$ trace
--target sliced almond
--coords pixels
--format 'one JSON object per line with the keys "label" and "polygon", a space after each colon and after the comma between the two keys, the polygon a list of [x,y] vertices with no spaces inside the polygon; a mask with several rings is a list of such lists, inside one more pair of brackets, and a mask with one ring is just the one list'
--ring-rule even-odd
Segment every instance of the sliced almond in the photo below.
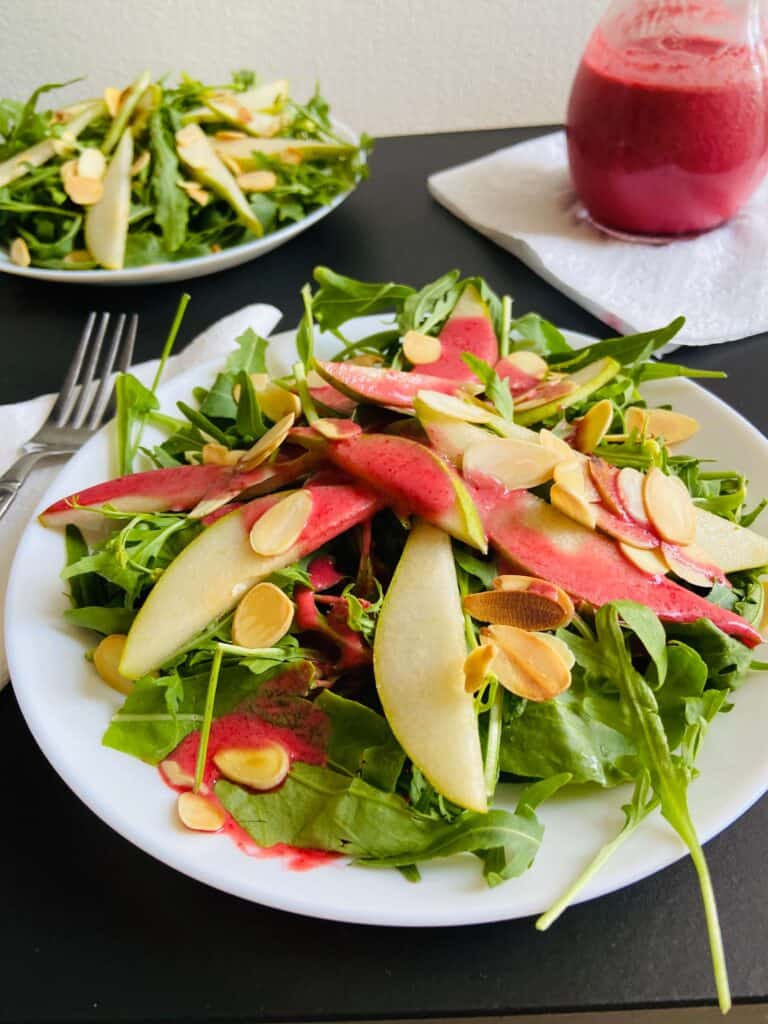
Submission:
{"label": "sliced almond", "polygon": [[563,460],[572,460],[577,457],[578,453],[565,441],[546,428],[539,429],[539,439],[540,443],[543,447],[557,455]]}
{"label": "sliced almond", "polygon": [[66,182],[77,174],[77,169],[78,161],[75,159],[71,159],[61,164],[59,171],[63,184],[66,185]]}
{"label": "sliced almond", "polygon": [[109,686],[119,692],[126,695],[130,693],[133,687],[133,682],[122,675],[119,670],[125,644],[127,637],[122,634],[112,634],[103,638],[93,652],[93,664],[102,680]]}
{"label": "sliced almond", "polygon": [[246,452],[242,456],[238,464],[238,468],[244,471],[253,469],[265,462],[278,450],[287,437],[296,417],[293,412],[289,412],[279,420]]}
{"label": "sliced almond", "polygon": [[486,440],[472,444],[464,453],[462,464],[464,476],[471,480],[484,477],[493,477],[510,490],[531,488],[551,480],[558,458],[538,444],[512,438],[490,437]]}
{"label": "sliced almond", "polygon": [[626,410],[625,417],[626,430],[631,433],[634,429],[641,435],[655,438],[662,437],[667,444],[673,444],[680,443],[689,439],[697,433],[700,428],[700,424],[695,418],[672,410],[658,409],[646,409],[638,407],[631,407]]}
{"label": "sliced almond", "polygon": [[480,424],[492,422],[495,417],[494,413],[480,404],[472,403],[451,395],[429,390],[418,391],[417,398],[427,408],[439,414],[459,421]]}
{"label": "sliced almond", "polygon": [[189,773],[183,770],[177,761],[169,758],[160,763],[159,768],[166,779],[171,785],[191,789],[194,784],[194,777]]}
{"label": "sliced almond", "polygon": [[179,181],[178,184],[185,192],[187,196],[199,205],[205,207],[211,198],[210,193],[195,181]]}
{"label": "sliced almond", "polygon": [[289,147],[281,153],[280,160],[283,164],[297,166],[303,162],[303,153],[297,149]]}
{"label": "sliced almond", "polygon": [[211,442],[204,445],[202,449],[202,464],[208,465],[233,466],[242,458],[245,452],[238,450],[231,450],[219,443]]}
{"label": "sliced almond", "polygon": [[[380,366],[384,365],[384,360],[381,356],[374,353],[362,353],[347,360],[348,363],[363,366]],[[327,382],[321,377],[322,384],[327,386]],[[319,373],[315,375],[319,378]],[[308,379],[309,382],[309,374]]]}
{"label": "sliced almond", "polygon": [[277,176],[273,171],[267,170],[258,170],[245,173],[240,173],[236,176],[236,180],[242,191],[248,193],[261,193],[268,192],[274,189],[278,181]]}
{"label": "sliced almond", "polygon": [[84,249],[73,250],[63,257],[63,262],[71,266],[78,266],[84,264],[89,264],[93,262],[93,259],[90,253]]}
{"label": "sliced almond", "polygon": [[138,176],[150,162],[150,154],[148,150],[144,150],[133,163],[130,169],[131,176]]}
{"label": "sliced almond", "polygon": [[252,375],[256,396],[262,412],[270,419],[276,423],[286,416],[292,414],[296,417],[301,414],[301,403],[299,397],[294,393],[279,385],[272,383],[267,377],[267,383],[259,387],[253,377],[262,377],[266,375]]}
{"label": "sliced almond", "polygon": [[184,792],[178,795],[177,804],[177,811],[180,819],[184,826],[192,831],[214,832],[219,831],[225,823],[226,815],[222,807],[211,799],[198,793],[190,792]]}
{"label": "sliced almond", "polygon": [[106,171],[106,159],[103,153],[98,149],[94,147],[87,147],[81,151],[77,161],[77,175],[83,178],[89,178],[101,181]]}
{"label": "sliced almond", "polygon": [[465,690],[470,693],[475,693],[481,689],[492,670],[493,663],[497,650],[495,644],[489,642],[474,649],[465,659],[464,666]]}
{"label": "sliced almond", "polygon": [[63,181],[64,189],[71,200],[76,204],[85,206],[95,204],[102,198],[104,187],[102,180],[88,177],[81,177],[78,173],[68,177]]}
{"label": "sliced almond", "polygon": [[551,504],[573,520],[591,529],[595,529],[596,521],[596,514],[595,507],[591,504],[581,495],[558,484],[553,484],[549,495]]}
{"label": "sliced almond", "polygon": [[679,478],[665,475],[658,467],[652,466],[644,478],[643,496],[646,513],[653,527],[662,538],[670,543],[685,545],[692,543],[696,533],[696,515],[695,508],[686,487]]}
{"label": "sliced almond", "polygon": [[293,603],[281,589],[269,582],[261,582],[252,587],[241,600],[233,617],[232,634],[234,644],[251,649],[271,647],[284,637],[290,628],[294,613]]}
{"label": "sliced almond", "polygon": [[572,600],[559,588],[544,581],[526,577],[506,577],[506,579],[520,585],[504,586],[504,577],[500,577],[501,586],[493,590],[466,595],[463,600],[463,606],[473,618],[493,624],[510,625],[530,631],[550,630],[567,625],[573,614]]}
{"label": "sliced almond", "polygon": [[644,475],[636,469],[631,467],[624,467],[619,472],[617,480],[617,489],[624,511],[637,523],[643,526],[648,526],[648,522],[643,495],[644,483]]}
{"label": "sliced almond", "polygon": [[504,362],[519,369],[522,373],[540,380],[545,377],[549,369],[547,362],[540,356],[532,351],[521,350],[512,353],[505,357]]}
{"label": "sliced almond", "polygon": [[294,546],[301,535],[311,515],[313,503],[311,493],[305,490],[298,490],[279,501],[255,522],[250,532],[250,544],[255,553],[267,557],[284,553]]}
{"label": "sliced almond", "polygon": [[238,177],[243,173],[239,162],[233,157],[225,153],[218,153],[219,158],[236,179]]}
{"label": "sliced almond", "polygon": [[598,446],[607,433],[613,419],[614,413],[613,405],[609,399],[603,399],[590,408],[588,412],[575,423],[574,445],[579,451],[589,454]]}
{"label": "sliced almond", "polygon": [[483,635],[490,638],[498,647],[501,655],[495,658],[493,664],[495,674],[503,686],[519,696],[535,701],[543,701],[552,699],[569,687],[571,680],[571,674],[568,660],[558,648],[542,638],[540,634],[520,629],[513,626],[495,625],[483,630]]}
{"label": "sliced almond", "polygon": [[547,643],[563,660],[570,671],[575,664],[575,657],[568,644],[556,636],[550,633],[543,632],[538,634],[541,640]]}
{"label": "sliced almond", "polygon": [[9,257],[12,264],[22,267],[28,267],[31,263],[31,255],[26,240],[20,236],[13,239],[9,249]]}
{"label": "sliced almond", "polygon": [[668,567],[658,548],[649,549],[636,547],[623,541],[619,541],[618,546],[624,556],[638,569],[653,576],[664,576],[668,571]]}
{"label": "sliced almond", "polygon": [[110,117],[114,119],[118,114],[122,98],[122,90],[115,87],[108,87],[104,89],[103,98]]}
{"label": "sliced almond", "polygon": [[662,543],[661,548],[661,554],[668,567],[675,575],[694,586],[705,588],[710,588],[715,580],[722,578],[723,574],[720,569],[712,564],[707,554],[693,543],[686,546]]}
{"label": "sliced almond", "polygon": [[420,365],[434,362],[440,358],[442,351],[442,345],[440,339],[415,330],[409,330],[402,339],[402,350],[407,359],[414,365]]}
{"label": "sliced almond", "polygon": [[213,757],[214,764],[222,774],[231,781],[262,791],[273,789],[284,781],[290,770],[290,758],[285,746],[276,742],[270,742],[260,747],[237,747],[221,749]]}
{"label": "sliced almond", "polygon": [[220,130],[214,133],[214,137],[218,140],[224,141],[242,139],[248,138],[247,133],[234,129],[228,130]]}
{"label": "sliced almond", "polygon": [[600,496],[592,481],[587,460],[583,456],[572,453],[572,457],[567,460],[563,459],[554,467],[553,478],[555,483],[564,489],[570,491],[579,497],[590,503],[596,503],[600,502]]}
{"label": "sliced almond", "polygon": [[327,440],[338,441],[359,435],[362,431],[359,425],[351,420],[320,418],[313,423],[313,429]]}

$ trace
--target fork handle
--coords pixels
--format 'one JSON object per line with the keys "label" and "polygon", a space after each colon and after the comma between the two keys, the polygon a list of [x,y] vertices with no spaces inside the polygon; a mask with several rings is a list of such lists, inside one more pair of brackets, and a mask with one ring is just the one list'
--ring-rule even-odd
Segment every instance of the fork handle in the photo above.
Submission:
{"label": "fork handle", "polygon": [[38,461],[45,457],[66,454],[71,454],[71,452],[52,450],[41,450],[24,453],[0,478],[0,520],[14,500],[19,490]]}

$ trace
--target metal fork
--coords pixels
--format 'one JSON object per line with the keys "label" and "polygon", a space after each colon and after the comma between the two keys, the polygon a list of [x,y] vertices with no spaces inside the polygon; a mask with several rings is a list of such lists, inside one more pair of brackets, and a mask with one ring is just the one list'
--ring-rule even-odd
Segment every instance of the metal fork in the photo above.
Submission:
{"label": "metal fork", "polygon": [[0,519],[4,515],[32,469],[40,460],[53,457],[72,456],[102,424],[114,414],[113,375],[115,371],[125,372],[131,363],[138,324],[138,315],[120,314],[113,332],[104,358],[100,359],[110,320],[110,314],[90,312],[76,350],[50,414],[40,429],[22,445],[20,458],[0,477]]}

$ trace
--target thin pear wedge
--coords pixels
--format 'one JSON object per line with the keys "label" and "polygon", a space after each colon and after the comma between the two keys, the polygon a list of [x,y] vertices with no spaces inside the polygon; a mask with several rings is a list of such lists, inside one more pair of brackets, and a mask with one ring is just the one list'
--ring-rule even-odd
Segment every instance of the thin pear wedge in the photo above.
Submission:
{"label": "thin pear wedge", "polygon": [[768,565],[768,539],[752,530],[739,525],[698,507],[696,513],[696,543],[724,573],[729,573]]}
{"label": "thin pear wedge", "polygon": [[195,179],[229,203],[241,223],[259,237],[263,234],[263,225],[255,214],[234,177],[215,152],[209,139],[198,125],[190,124],[176,132],[177,152],[181,160],[189,169]]}
{"label": "thin pear wedge", "polygon": [[487,809],[482,756],[472,695],[465,690],[463,665],[466,655],[463,615],[450,539],[442,530],[419,520],[410,533],[381,610],[374,641],[374,670],[378,692],[389,726],[409,756],[439,792],[458,805],[483,814]]}
{"label": "thin pear wedge", "polygon": [[131,177],[131,167],[133,159],[133,137],[127,129],[122,135],[103,179],[103,191],[101,199],[87,209],[84,229],[86,245],[93,259],[106,269],[118,269],[123,268],[130,211]]}
{"label": "thin pear wedge", "polygon": [[72,117],[64,124],[60,138],[46,138],[0,163],[0,188],[5,186],[25,175],[31,170],[43,165],[55,156],[62,146],[67,146],[69,142],[73,142],[88,125],[106,113],[106,106],[102,101],[98,100],[63,109],[62,113]]}
{"label": "thin pear wedge", "polygon": [[207,528],[177,556],[160,578],[140,610],[129,632],[119,669],[128,679],[140,678],[165,663],[214,620],[234,607],[248,589],[277,570],[293,563],[331,539],[370,517],[382,505],[373,491],[358,485],[308,485],[304,490],[312,496],[312,508],[304,528],[293,545],[275,556],[256,555],[249,541],[250,532],[255,523],[279,501],[286,497],[286,492],[259,498],[224,516]]}
{"label": "thin pear wedge", "polygon": [[[604,386],[618,373],[621,367],[618,361],[610,357],[604,357],[567,376],[563,381],[571,386],[570,390],[554,399],[537,402],[535,392],[520,402],[515,411],[515,421],[522,425],[540,422],[549,418],[568,406],[581,402],[591,394]],[[548,386],[546,381],[540,386],[544,395]]]}
{"label": "thin pear wedge", "polygon": [[328,160],[350,155],[357,149],[353,144],[296,139],[280,137],[268,138],[258,138],[253,137],[242,139],[213,139],[213,146],[218,155],[235,160],[244,172],[260,169],[262,165],[259,160],[259,154],[278,159],[287,153],[298,160]]}

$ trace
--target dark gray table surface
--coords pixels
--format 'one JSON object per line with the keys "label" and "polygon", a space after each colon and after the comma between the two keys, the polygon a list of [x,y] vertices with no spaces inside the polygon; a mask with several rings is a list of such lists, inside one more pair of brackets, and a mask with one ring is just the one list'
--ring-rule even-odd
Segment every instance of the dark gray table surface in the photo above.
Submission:
{"label": "dark gray table surface", "polygon": [[[252,905],[194,882],[150,858],[107,828],[64,785],[35,746],[9,687],[0,694],[0,887],[0,1021],[252,1021],[423,1017],[711,1004],[713,992],[705,930],[693,868],[687,860],[625,890],[573,909],[545,936],[534,931],[531,920],[449,929],[386,929],[317,921]],[[139,357],[156,355],[183,287],[193,295],[181,341],[191,338],[212,321],[251,301],[273,302],[285,311],[285,327],[294,324],[299,314],[298,291],[318,262],[362,278],[423,283],[454,265],[515,296],[517,313],[534,309],[565,326],[584,331],[611,333],[510,256],[460,223],[431,200],[424,185],[427,174],[536,133],[532,129],[388,139],[377,143],[369,182],[333,215],[303,236],[256,262],[213,276],[179,284],[134,288],[61,286],[0,275],[0,402],[15,401],[57,387],[85,312],[93,308],[140,311]],[[716,886],[735,999],[748,1002],[768,998],[767,803],[764,799],[706,848]],[[768,426],[761,341],[755,338],[703,351],[682,351],[681,362],[727,369],[729,377],[710,386],[764,431]]]}

